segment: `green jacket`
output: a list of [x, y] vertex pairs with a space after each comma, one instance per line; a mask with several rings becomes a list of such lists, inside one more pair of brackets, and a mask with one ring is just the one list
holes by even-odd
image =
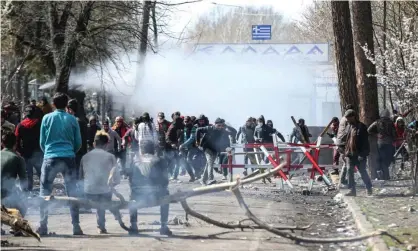
[[16, 180], [19, 176], [20, 186], [22, 190], [27, 189], [27, 178], [24, 159], [19, 156], [10, 149], [5, 148], [1, 152], [1, 199], [5, 198], [8, 194], [12, 193], [15, 188], [16, 190]]

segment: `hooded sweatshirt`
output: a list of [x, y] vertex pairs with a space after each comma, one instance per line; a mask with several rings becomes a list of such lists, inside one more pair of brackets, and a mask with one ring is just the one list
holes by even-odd
[[184, 129], [183, 119], [181, 117], [177, 117], [170, 126], [166, 134], [166, 143], [171, 146], [172, 145], [174, 145], [179, 146], [181, 142], [183, 129]]
[[26, 118], [20, 122], [17, 126], [15, 132], [17, 144], [17, 151], [25, 158], [30, 158], [35, 151], [40, 151], [40, 144], [39, 146], [40, 136], [41, 120], [36, 118]]

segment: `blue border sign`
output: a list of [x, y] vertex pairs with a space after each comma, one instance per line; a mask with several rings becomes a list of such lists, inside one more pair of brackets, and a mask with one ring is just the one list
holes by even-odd
[[271, 25], [252, 25], [252, 40], [271, 40]]

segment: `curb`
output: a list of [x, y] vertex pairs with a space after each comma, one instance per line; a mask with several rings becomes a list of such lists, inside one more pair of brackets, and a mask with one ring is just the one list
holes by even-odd
[[[347, 208], [351, 213], [356, 224], [356, 225], [362, 234], [364, 234], [369, 232], [376, 231], [375, 230], [373, 226], [367, 219], [365, 215], [355, 201], [354, 198], [350, 197], [342, 196], [343, 200], [347, 204]], [[375, 237], [369, 238], [367, 240], [368, 245], [372, 248], [373, 251], [389, 251], [389, 249], [382, 238], [379, 236]]]

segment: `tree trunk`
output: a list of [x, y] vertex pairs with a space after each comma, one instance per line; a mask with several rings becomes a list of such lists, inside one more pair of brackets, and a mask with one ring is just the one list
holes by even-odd
[[132, 101], [135, 105], [135, 102], [137, 98], [135, 95], [139, 95], [140, 86], [142, 81], [143, 80], [141, 80], [145, 71], [144, 70], [144, 63], [148, 46], [148, 34], [150, 17], [150, 13], [152, 5], [151, 1], [145, 1], [143, 5], [143, 13], [141, 23], [142, 27], [141, 28], [141, 37], [139, 47], [137, 66], [136, 77], [136, 83], [134, 92], [134, 97], [133, 95], [131, 103]]
[[[371, 61], [367, 59], [362, 46], [366, 46], [369, 51], [374, 52], [374, 44], [373, 35], [372, 18], [371, 5], [370, 1], [352, 1], [353, 15], [353, 27], [355, 59], [356, 70], [357, 88], [359, 95], [359, 114], [362, 122], [369, 126], [372, 123], [379, 118], [377, 86], [377, 81], [375, 76], [376, 72], [376, 67]], [[374, 76], [368, 77], [369, 74]]]
[[149, 28], [150, 12], [152, 4], [151, 1], [146, 1], [144, 2], [143, 11], [143, 15], [141, 32], [140, 49], [140, 59], [142, 63], [145, 57], [148, 45], [148, 32]]
[[[30, 73], [26, 71], [25, 72], [23, 81], [22, 94], [23, 98], [23, 102], [26, 104], [29, 100], [29, 85], [28, 85]], [[22, 105], [22, 110], [23, 110], [25, 105]]]
[[346, 105], [352, 104], [358, 112], [358, 95], [356, 87], [355, 68], [353, 40], [350, 15], [349, 2], [347, 1], [332, 1], [331, 4], [333, 28], [335, 40], [335, 48], [337, 68], [340, 102], [342, 113], [344, 113]]
[[152, 8], [151, 9], [152, 15], [154, 39], [154, 50], [157, 51], [158, 51], [158, 46], [159, 48], [158, 41], [158, 31], [156, 15], [156, 2], [155, 0], [152, 4]]
[[[383, 53], [387, 52], [386, 51], [386, 40], [387, 22], [386, 23], [387, 16], [387, 5], [386, 1], [383, 1], [383, 37], [382, 35]], [[384, 93], [383, 108], [386, 109], [387, 107], [386, 103], [387, 83], [385, 82], [383, 82]], [[382, 72], [383, 76], [386, 76], [387, 68], [386, 62], [386, 58], [384, 57], [383, 56], [382, 69], [383, 67]]]
[[[370, 1], [352, 1], [353, 15], [353, 27], [355, 60], [356, 70], [357, 88], [359, 95], [359, 113], [360, 121], [369, 126], [379, 118], [378, 96], [376, 75], [376, 67], [366, 56], [362, 46], [367, 46], [367, 50], [374, 52], [374, 47], [372, 19], [371, 5]], [[370, 147], [369, 166], [372, 179], [377, 178], [377, 138], [373, 135], [369, 136]], [[368, 73], [373, 76], [368, 77]]]

